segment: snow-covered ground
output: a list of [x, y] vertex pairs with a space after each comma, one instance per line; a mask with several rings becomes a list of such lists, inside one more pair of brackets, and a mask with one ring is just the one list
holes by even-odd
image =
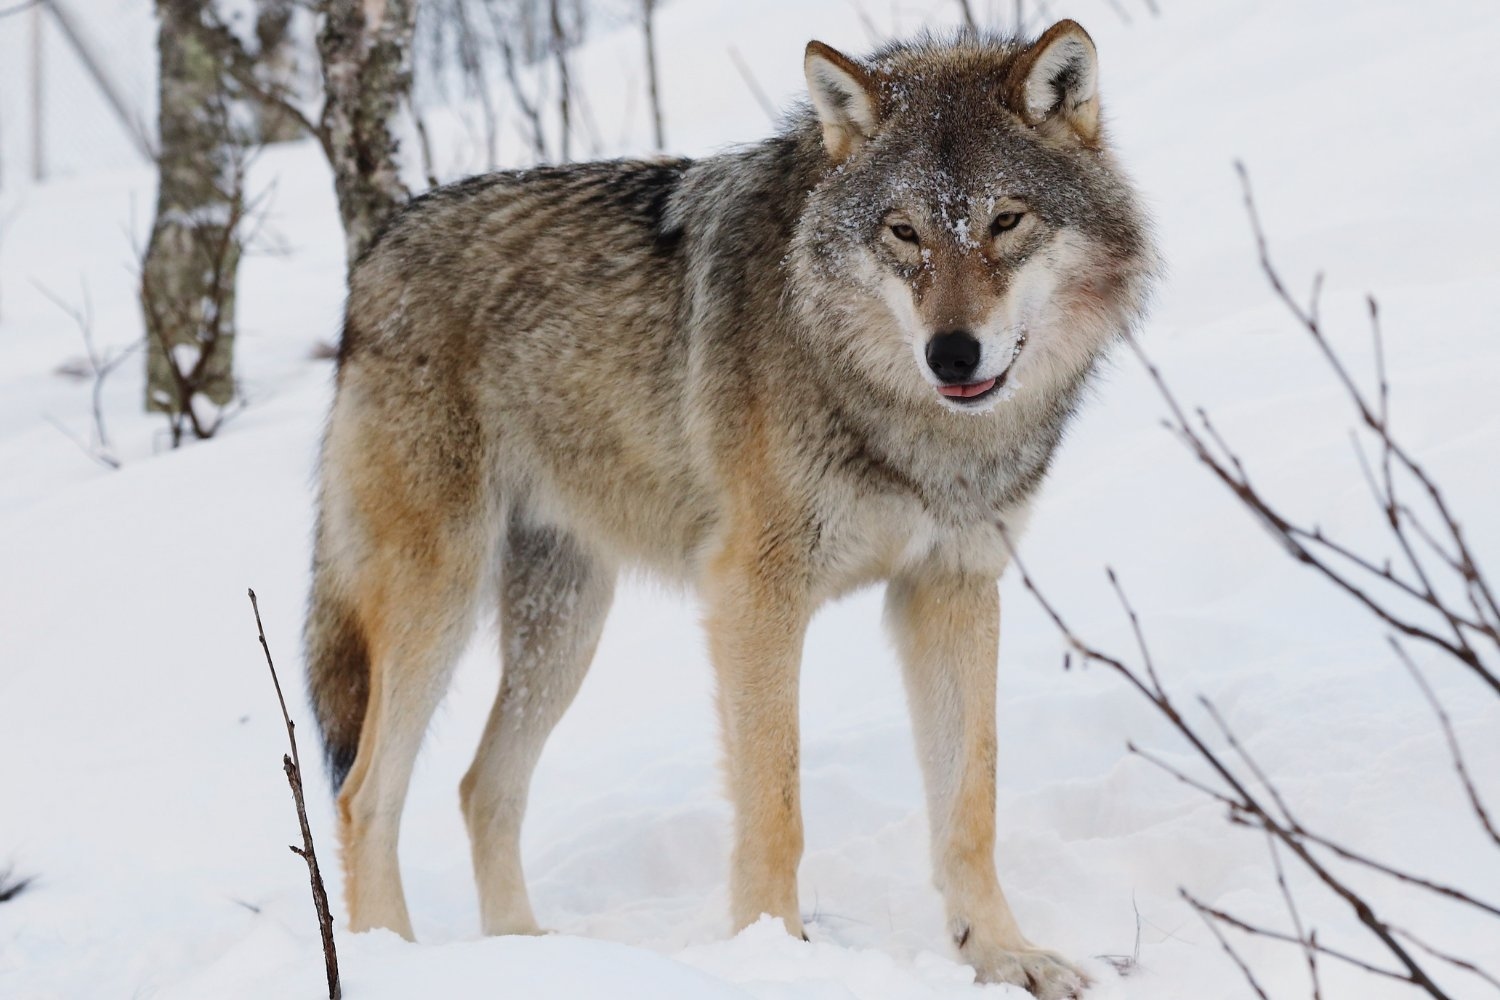
[[[299, 630], [307, 583], [311, 470], [332, 371], [309, 351], [336, 331], [343, 264], [328, 173], [310, 145], [267, 151], [254, 182], [274, 186], [268, 231], [280, 248], [243, 266], [239, 355], [249, 404], [213, 442], [164, 451], [160, 423], [137, 413], [142, 374], [132, 361], [109, 382], [103, 401], [123, 469], [95, 466], [48, 421], [88, 434], [88, 387], [53, 373], [82, 349], [76, 329], [40, 289], [81, 304], [86, 283], [98, 342], [119, 347], [140, 337], [130, 263], [152, 209], [152, 176], [119, 156], [50, 184], [0, 192], [0, 485], [0, 857], [38, 880], [0, 910], [0, 997], [313, 997], [321, 988], [321, 956], [280, 758], [285, 739], [244, 592], [256, 588], [309, 760], [316, 757], [312, 719], [300, 696]], [[1195, 0], [1125, 24], [1106, 2], [1051, 5], [1084, 20], [1099, 44], [1112, 132], [1157, 215], [1172, 271], [1143, 339], [1183, 397], [1207, 405], [1273, 497], [1358, 541], [1380, 537], [1348, 440], [1351, 414], [1309, 341], [1291, 325], [1259, 275], [1231, 161], [1248, 163], [1277, 258], [1298, 290], [1326, 267], [1325, 320], [1358, 373], [1370, 372], [1363, 292], [1381, 299], [1397, 422], [1463, 514], [1476, 551], [1500, 568], [1500, 337], [1500, 197], [1497, 193], [1500, 7], [1459, 2]], [[726, 941], [728, 809], [720, 793], [711, 679], [691, 600], [640, 581], [622, 591], [590, 680], [550, 743], [536, 777], [524, 843], [537, 915], [557, 936], [482, 940], [456, 792], [497, 682], [495, 638], [480, 629], [423, 752], [406, 817], [401, 853], [419, 945], [382, 933], [337, 938], [350, 1000], [427, 995], [520, 998], [1023, 998], [1016, 987], [977, 987], [949, 950], [927, 873], [925, 816], [898, 673], [878, 627], [879, 594], [865, 592], [824, 612], [807, 640], [803, 708], [807, 848], [800, 888], [811, 944], [764, 924]], [[1101, 567], [1117, 568], [1149, 630], [1160, 670], [1185, 700], [1206, 693], [1312, 826], [1488, 899], [1500, 898], [1500, 859], [1470, 820], [1427, 705], [1364, 615], [1290, 562], [1159, 426], [1163, 406], [1132, 357], [1121, 356], [1065, 447], [1022, 548], [1029, 569], [1082, 633], [1123, 652], [1130, 639]], [[1115, 675], [1062, 669], [1058, 634], [1015, 578], [1004, 581], [998, 867], [1031, 937], [1080, 959], [1099, 981], [1089, 1000], [1193, 1000], [1251, 995], [1178, 889], [1258, 921], [1287, 926], [1262, 837], [1229, 827], [1221, 810], [1124, 751], [1127, 740], [1191, 767], [1182, 744]], [[837, 0], [676, 1], [660, 14], [667, 118], [673, 149], [693, 153], [764, 134], [768, 123], [727, 55], [732, 43], [774, 98], [795, 96], [807, 37], [858, 51], [869, 44], [854, 5]], [[607, 154], [637, 150], [645, 132], [635, 35], [602, 37], [579, 59]], [[1359, 883], [1423, 936], [1500, 970], [1497, 927], [1366, 877]], [[1490, 801], [1500, 801], [1500, 707], [1460, 675], [1430, 670]], [[1272, 997], [1310, 996], [1300, 950], [1240, 941]], [[1370, 953], [1348, 909], [1316, 896], [1304, 871], [1289, 879], [1324, 943]], [[1407, 996], [1400, 986], [1326, 966], [1323, 997], [1340, 1000]], [[310, 813], [337, 899], [331, 802], [322, 774], [310, 774]], [[462, 147], [457, 119], [433, 114], [441, 150]], [[1492, 996], [1478, 979], [1444, 974], [1454, 997]], [[1125, 979], [1097, 956], [1130, 954], [1139, 935], [1139, 966]], [[956, 4], [902, 6], [901, 31]], [[892, 30], [884, 5], [869, 5], [878, 28]]]

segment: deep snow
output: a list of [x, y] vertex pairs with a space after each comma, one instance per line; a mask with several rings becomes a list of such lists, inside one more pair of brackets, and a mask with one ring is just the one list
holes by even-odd
[[[331, 370], [308, 351], [336, 330], [343, 263], [327, 171], [306, 144], [265, 153], [254, 181], [275, 186], [269, 228], [285, 252], [248, 259], [242, 272], [240, 360], [250, 404], [214, 442], [164, 452], [159, 424], [138, 413], [140, 366], [127, 363], [104, 396], [122, 470], [90, 464], [45, 418], [87, 433], [88, 387], [53, 374], [82, 344], [37, 285], [79, 301], [86, 281], [100, 344], [123, 345], [140, 335], [130, 265], [153, 201], [150, 174], [113, 155], [49, 185], [0, 190], [0, 220], [18, 209], [0, 244], [0, 855], [39, 880], [0, 911], [0, 997], [249, 997], [318, 995], [322, 963], [280, 759], [285, 739], [244, 593], [255, 586], [284, 681], [295, 694], [311, 513], [310, 478]], [[1499, 87], [1500, 8], [1455, 2], [1331, 4], [1205, 0], [1125, 25], [1104, 2], [1052, 5], [1083, 20], [1100, 45], [1106, 110], [1121, 153], [1153, 205], [1171, 270], [1143, 339], [1183, 397], [1207, 405], [1269, 493], [1309, 518], [1366, 541], [1379, 534], [1347, 437], [1352, 419], [1331, 377], [1258, 274], [1231, 161], [1248, 162], [1278, 262], [1299, 290], [1327, 268], [1326, 322], [1359, 373], [1370, 372], [1362, 293], [1381, 299], [1398, 427], [1447, 488], [1480, 554], [1500, 567], [1499, 492], [1499, 222], [1500, 119], [1487, 104]], [[535, 908], [554, 937], [482, 940], [455, 791], [497, 683], [495, 638], [480, 629], [420, 760], [403, 832], [403, 865], [419, 946], [382, 934], [338, 936], [348, 996], [830, 998], [1024, 997], [1019, 988], [977, 987], [949, 951], [927, 872], [925, 816], [897, 670], [878, 628], [879, 593], [867, 591], [822, 613], [807, 640], [803, 706], [807, 847], [800, 892], [813, 943], [794, 942], [766, 923], [726, 941], [728, 809], [720, 794], [711, 681], [691, 599], [640, 580], [622, 591], [589, 682], [553, 737], [536, 777], [524, 843]], [[1209, 695], [1310, 824], [1489, 899], [1500, 897], [1500, 860], [1470, 821], [1428, 708], [1365, 616], [1292, 565], [1159, 426], [1163, 406], [1133, 359], [1122, 354], [1065, 446], [1022, 547], [1028, 567], [1081, 632], [1124, 652], [1130, 637], [1101, 570], [1118, 568], [1175, 690]], [[1029, 936], [1082, 960], [1099, 981], [1089, 1000], [1181, 1000], [1251, 995], [1177, 890], [1282, 927], [1287, 920], [1260, 837], [1227, 826], [1222, 811], [1124, 751], [1128, 739], [1182, 765], [1192, 761], [1136, 694], [1102, 670], [1062, 671], [1060, 638], [1013, 576], [1004, 581], [998, 865]], [[746, 4], [677, 0], [660, 15], [667, 122], [674, 149], [694, 153], [765, 134], [767, 122], [725, 53], [733, 43], [772, 95], [793, 98], [808, 36], [857, 51], [869, 45], [852, 5], [832, 0]], [[639, 150], [646, 131], [634, 35], [602, 37], [579, 62], [608, 153]], [[1491, 801], [1500, 800], [1500, 707], [1451, 670], [1431, 670]], [[1500, 969], [1500, 933], [1458, 911], [1362, 879], [1412, 929]], [[1242, 945], [1273, 997], [1310, 996], [1300, 951], [1252, 942]], [[1365, 949], [1351, 916], [1291, 871], [1293, 887], [1326, 943]], [[340, 891], [326, 784], [310, 774], [310, 807], [336, 900]], [[1323, 996], [1347, 1000], [1408, 995], [1328, 965]], [[432, 114], [449, 173], [474, 166], [457, 115]], [[1129, 953], [1140, 930], [1140, 967], [1122, 980], [1096, 955]], [[902, 32], [953, 5], [928, 2], [899, 14]], [[316, 758], [310, 714], [297, 695], [305, 759]], [[1451, 978], [1455, 997], [1487, 996], [1476, 979]]]

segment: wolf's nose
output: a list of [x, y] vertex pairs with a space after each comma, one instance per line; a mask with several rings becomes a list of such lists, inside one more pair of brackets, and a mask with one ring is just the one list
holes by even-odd
[[980, 344], [972, 334], [963, 330], [955, 330], [938, 334], [929, 341], [925, 354], [930, 369], [944, 382], [961, 382], [970, 378], [978, 365], [981, 351]]

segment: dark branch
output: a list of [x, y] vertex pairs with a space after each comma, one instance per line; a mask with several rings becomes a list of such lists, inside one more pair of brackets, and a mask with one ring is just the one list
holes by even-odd
[[307, 814], [294, 723], [289, 715], [264, 630], [254, 589], [247, 591], [256, 621], [259, 642], [263, 649], [287, 732], [291, 753], [283, 756], [283, 765], [293, 796], [302, 836], [302, 846], [289, 845], [291, 850], [307, 863], [314, 904], [320, 928], [329, 996], [330, 1000], [340, 1000], [341, 988], [331, 914], [326, 891], [317, 859], [311, 830]]

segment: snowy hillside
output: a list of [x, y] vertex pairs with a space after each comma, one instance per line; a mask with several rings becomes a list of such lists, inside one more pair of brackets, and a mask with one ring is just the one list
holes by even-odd
[[[270, 195], [266, 251], [242, 266], [238, 352], [249, 403], [214, 441], [166, 451], [161, 422], [138, 412], [144, 374], [132, 360], [107, 385], [102, 402], [123, 468], [103, 470], [57, 430], [88, 435], [89, 386], [55, 373], [83, 350], [76, 326], [44, 293], [91, 308], [96, 341], [118, 349], [141, 337], [132, 264], [153, 204], [151, 172], [111, 154], [59, 181], [0, 188], [0, 861], [37, 881], [0, 910], [0, 998], [320, 996], [323, 964], [280, 757], [286, 740], [244, 592], [254, 586], [309, 761], [317, 756], [311, 715], [301, 697], [299, 637], [308, 581], [313, 456], [330, 396], [331, 365], [311, 353], [337, 329], [344, 262], [331, 185], [318, 149], [303, 143], [265, 152], [251, 180]], [[1170, 269], [1142, 341], [1183, 399], [1207, 407], [1271, 496], [1357, 541], [1380, 534], [1348, 437], [1353, 419], [1333, 378], [1260, 275], [1232, 161], [1247, 163], [1277, 261], [1299, 294], [1325, 269], [1324, 322], [1360, 377], [1372, 373], [1363, 294], [1380, 297], [1397, 427], [1447, 490], [1477, 552], [1500, 573], [1500, 197], [1493, 178], [1500, 159], [1500, 7], [1452, 0], [1306, 4], [1288, 0], [1193, 0], [1124, 22], [1105, 1], [1053, 2], [1085, 23], [1099, 45], [1105, 111], [1122, 157], [1152, 204]], [[763, 924], [726, 940], [729, 809], [722, 795], [711, 678], [692, 600], [641, 579], [622, 589], [589, 681], [548, 745], [533, 786], [524, 842], [533, 905], [552, 937], [482, 940], [457, 791], [497, 685], [497, 643], [488, 625], [478, 631], [420, 758], [403, 829], [402, 861], [418, 946], [384, 932], [337, 937], [349, 1000], [407, 997], [897, 1000], [1026, 997], [1018, 987], [978, 987], [953, 955], [929, 878], [923, 800], [898, 669], [879, 627], [880, 593], [864, 592], [820, 614], [807, 640], [802, 705], [806, 842], [799, 887], [810, 944]], [[1122, 353], [1064, 447], [1021, 548], [1029, 571], [1080, 632], [1121, 653], [1134, 647], [1102, 567], [1116, 568], [1147, 628], [1160, 672], [1185, 703], [1208, 695], [1271, 777], [1317, 829], [1492, 901], [1500, 899], [1500, 855], [1472, 821], [1430, 709], [1365, 614], [1292, 563], [1159, 424], [1165, 408], [1134, 358]], [[1125, 750], [1128, 740], [1181, 767], [1194, 760], [1137, 693], [1101, 669], [1063, 671], [1057, 631], [1012, 573], [1003, 581], [998, 867], [1027, 935], [1078, 960], [1098, 980], [1088, 1000], [1213, 1000], [1253, 995], [1179, 890], [1272, 926], [1288, 923], [1262, 835], [1230, 827], [1222, 809]], [[675, 0], [659, 14], [668, 138], [689, 155], [765, 135], [770, 125], [727, 54], [732, 44], [773, 99], [795, 100], [808, 38], [860, 52], [871, 41], [845, 0]], [[644, 150], [636, 35], [602, 36], [578, 57], [607, 155]], [[1498, 927], [1366, 875], [1359, 882], [1412, 930], [1500, 973]], [[1489, 801], [1500, 802], [1500, 707], [1470, 680], [1435, 664], [1429, 671]], [[1299, 949], [1237, 938], [1271, 997], [1311, 997]], [[1318, 900], [1304, 871], [1287, 874], [1322, 942], [1373, 955], [1347, 907]], [[1329, 1000], [1385, 1000], [1411, 990], [1325, 962], [1322, 995]], [[341, 913], [331, 797], [321, 774], [310, 775], [310, 814]], [[865, 5], [881, 32], [950, 20], [956, 4]], [[432, 116], [446, 174], [466, 168], [458, 116]], [[1452, 997], [1496, 996], [1481, 980], [1444, 969]], [[1132, 954], [1139, 960], [1125, 978], [1100, 956]]]

